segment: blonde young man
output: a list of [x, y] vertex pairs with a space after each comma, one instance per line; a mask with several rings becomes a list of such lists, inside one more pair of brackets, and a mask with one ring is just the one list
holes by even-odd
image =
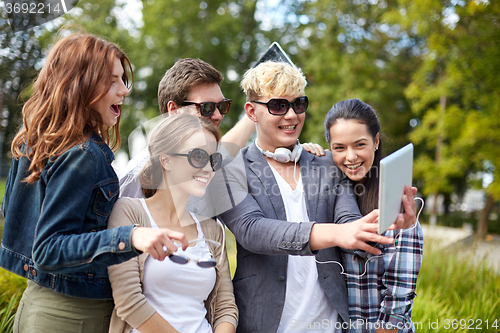
[[[368, 245], [366, 241], [388, 244], [394, 240], [376, 234], [378, 210], [362, 218], [349, 181], [334, 164], [330, 152], [326, 152], [326, 156], [318, 157], [302, 150], [297, 141], [304, 123], [308, 100], [304, 92], [306, 81], [301, 71], [285, 63], [265, 62], [248, 71], [244, 76], [241, 85], [247, 96], [245, 111], [248, 117], [256, 124], [257, 140], [240, 152], [245, 166], [243, 171], [225, 170], [233, 196], [245, 199], [220, 216], [236, 237], [238, 262], [233, 282], [236, 300], [240, 313], [240, 319], [237, 332], [338, 332], [349, 325], [348, 305], [345, 281], [338, 264], [319, 264], [315, 261], [341, 261], [339, 247], [350, 249], [360, 249], [377, 255], [380, 251]], [[414, 223], [413, 207], [405, 207], [408, 213], [397, 218], [400, 226]], [[246, 194], [244, 188], [238, 193], [238, 183], [248, 189]], [[221, 201], [228, 201], [223, 197], [217, 197]]]

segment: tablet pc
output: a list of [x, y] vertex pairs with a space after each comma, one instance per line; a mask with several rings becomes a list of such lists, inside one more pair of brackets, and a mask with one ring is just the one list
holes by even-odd
[[283, 62], [285, 62], [289, 64], [294, 67], [296, 67], [294, 63], [290, 60], [289, 56], [286, 53], [277, 42], [273, 42], [269, 48], [267, 50], [257, 61], [252, 67], [253, 68], [260, 64], [261, 63], [268, 61]]
[[380, 162], [379, 193], [379, 214], [378, 233], [381, 234], [387, 230], [396, 220], [398, 215], [402, 210], [402, 197], [404, 193], [404, 186], [412, 184], [413, 150], [413, 146], [411, 143], [384, 158]]

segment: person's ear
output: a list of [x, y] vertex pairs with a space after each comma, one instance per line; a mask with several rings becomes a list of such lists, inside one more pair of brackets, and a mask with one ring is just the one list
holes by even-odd
[[258, 122], [257, 118], [255, 114], [256, 110], [255, 111], [255, 106], [254, 104], [250, 102], [246, 102], [244, 108], [247, 115], [249, 119], [250, 119], [254, 122]]
[[161, 164], [163, 169], [166, 171], [171, 171], [171, 161], [169, 156], [165, 154], [163, 154], [159, 156], [159, 160]]
[[169, 116], [170, 115], [174, 115], [179, 113], [179, 107], [176, 103], [171, 100], [167, 103], [167, 108]]
[[378, 150], [379, 145], [380, 143], [380, 136], [378, 132], [375, 137], [375, 151]]

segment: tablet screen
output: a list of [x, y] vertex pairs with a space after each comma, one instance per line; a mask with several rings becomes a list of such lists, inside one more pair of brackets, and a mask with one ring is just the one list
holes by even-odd
[[411, 143], [384, 158], [380, 162], [379, 193], [379, 216], [378, 233], [381, 234], [387, 230], [396, 220], [398, 215], [402, 210], [402, 197], [404, 193], [404, 186], [412, 184], [413, 150], [413, 146]]

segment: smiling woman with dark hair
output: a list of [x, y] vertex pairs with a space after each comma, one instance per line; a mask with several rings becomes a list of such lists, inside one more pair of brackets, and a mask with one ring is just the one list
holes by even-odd
[[[397, 239], [395, 244], [379, 245], [383, 255], [366, 260], [351, 254], [344, 254], [344, 260], [348, 290], [350, 321], [358, 324], [352, 332], [385, 332], [386, 327], [390, 332], [394, 327], [402, 328], [398, 332], [414, 332], [415, 329], [411, 320], [411, 313], [418, 275], [422, 260], [423, 236], [418, 220], [414, 228], [403, 230], [388, 230], [383, 235]], [[361, 213], [365, 215], [378, 207], [379, 172], [382, 155], [382, 141], [380, 137], [380, 125], [376, 114], [368, 104], [356, 99], [340, 101], [332, 107], [325, 118], [325, 136], [330, 146], [335, 164], [355, 183], [356, 197]], [[404, 192], [409, 195], [408, 188]], [[376, 329], [378, 323], [380, 329]]]

